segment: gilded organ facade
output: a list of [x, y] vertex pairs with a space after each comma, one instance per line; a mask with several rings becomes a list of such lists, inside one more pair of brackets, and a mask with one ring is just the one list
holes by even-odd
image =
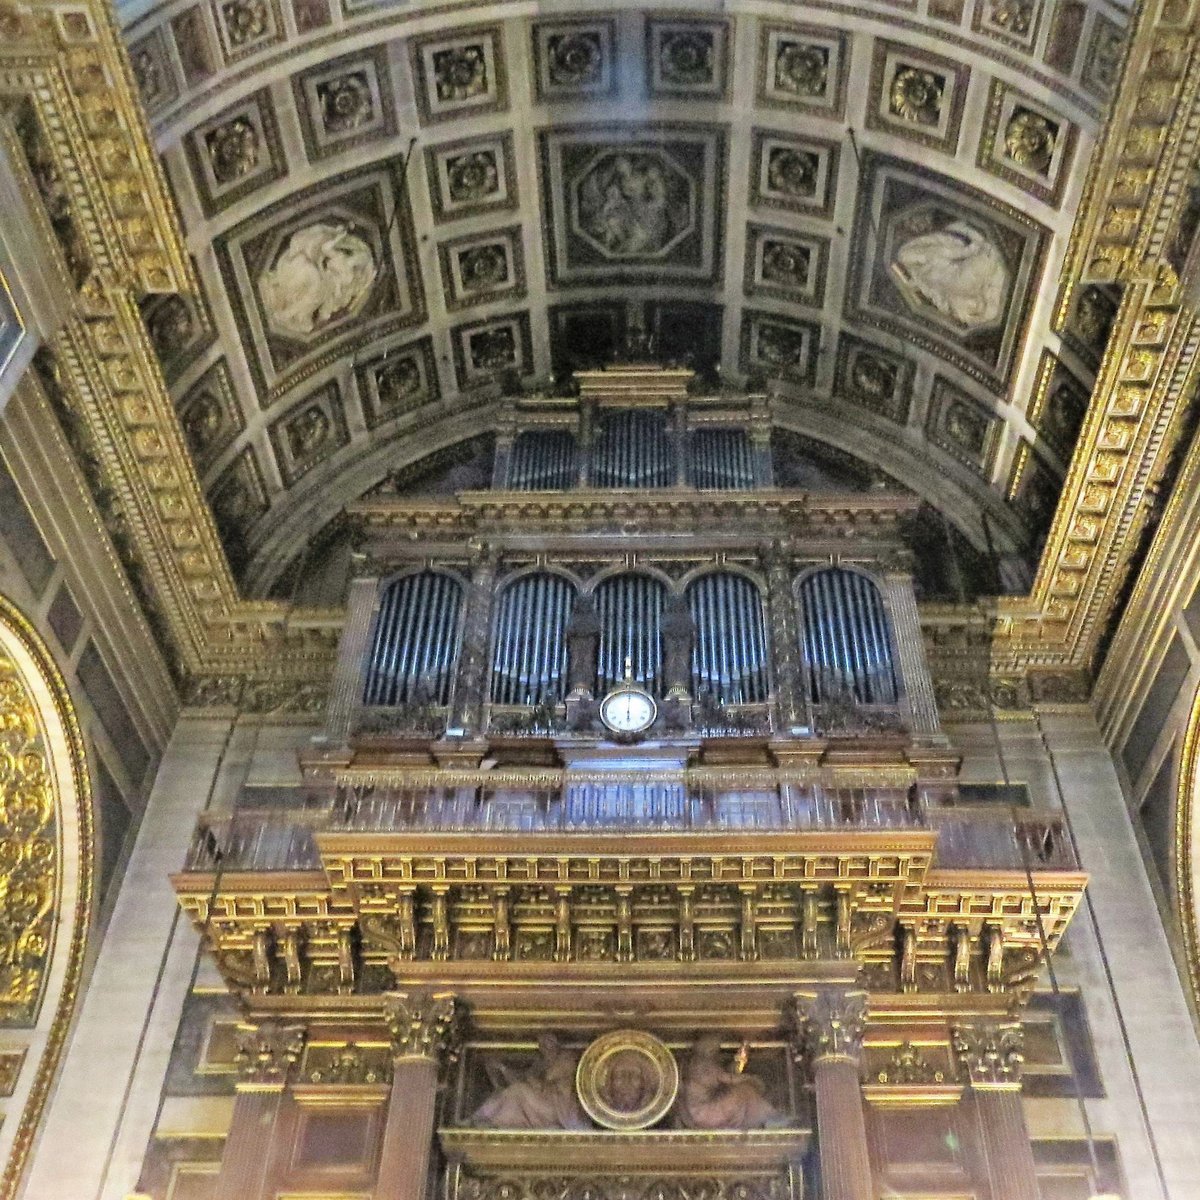
[[[493, 488], [443, 497], [382, 496], [357, 506], [359, 559], [324, 730], [301, 754], [302, 784], [289, 790], [243, 790], [232, 811], [202, 818], [174, 889], [241, 1012], [233, 1037], [234, 1098], [228, 1133], [205, 1194], [223, 1198], [306, 1194], [320, 1186], [387, 1197], [750, 1195], [865, 1200], [907, 1172], [911, 1187], [1034, 1200], [1039, 1184], [1022, 1102], [1023, 1013], [1036, 979], [1078, 907], [1087, 881], [1062, 814], [1007, 806], [999, 791], [963, 799], [955, 751], [939, 725], [900, 526], [913, 501], [893, 494], [826, 495], [776, 488], [756, 444], [754, 398], [689, 395], [690, 372], [632, 364], [577, 375], [575, 397], [514, 402]], [[897, 1128], [947, 1150], [936, 1160], [896, 1142]]]
[[0, 1196], [174, 1199], [798, 1200], [802, 1196], [1075, 1200], [1108, 1195], [1184, 1200], [1196, 1191], [1191, 1103], [1200, 1092], [1194, 856], [1197, 634], [1195, 5], [1184, 0], [912, 0], [776, 7], [754, 0], [653, 11], [617, 0], [604, 13], [316, 0], [29, 3], [0, 4], [0, 902], [0, 952]]

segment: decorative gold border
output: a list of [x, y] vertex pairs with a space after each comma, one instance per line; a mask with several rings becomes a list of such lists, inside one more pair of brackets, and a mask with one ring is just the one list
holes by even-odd
[[1194, 792], [1200, 780], [1200, 689], [1194, 697], [1185, 733], [1180, 760], [1178, 788], [1175, 815], [1173, 867], [1175, 871], [1179, 913], [1188, 978], [1194, 1007], [1200, 1012], [1200, 927], [1195, 908], [1194, 858], [1190, 844], [1194, 820]]
[[[20, 1188], [34, 1139], [64, 1047], [80, 985], [86, 941], [92, 912], [94, 841], [91, 789], [82, 734], [68, 688], [46, 645], [32, 625], [6, 596], [0, 593], [0, 630], [15, 639], [31, 658], [53, 700], [53, 717], [58, 721], [67, 744], [79, 834], [78, 887], [68, 957], [57, 1008], [50, 1025], [36, 1071], [0, 1181], [0, 1200], [12, 1200]], [[62, 791], [56, 787], [56, 804], [61, 815]]]

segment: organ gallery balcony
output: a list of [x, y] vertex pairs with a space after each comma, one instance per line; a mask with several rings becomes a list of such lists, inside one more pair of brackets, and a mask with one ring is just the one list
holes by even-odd
[[322, 836], [360, 836], [365, 843], [377, 835], [413, 833], [525, 833], [579, 835], [608, 831], [636, 834], [757, 830], [795, 833], [854, 834], [871, 831], [926, 831], [935, 837], [933, 863], [946, 869], [1078, 871], [1079, 864], [1061, 814], [986, 805], [924, 809], [902, 788], [782, 784], [727, 788], [688, 782], [592, 782], [557, 785], [547, 781], [538, 786], [469, 783], [426, 787], [346, 782], [328, 799], [309, 798], [307, 806], [292, 808], [253, 808], [200, 819], [184, 869], [188, 872], [264, 872], [320, 869]]
[[[852, 965], [868, 986], [883, 990], [999, 991], [1031, 985], [1045, 947], [1058, 943], [1086, 884], [1061, 814], [956, 800], [954, 788], [875, 782], [801, 777], [795, 768], [731, 776], [694, 771], [672, 780], [576, 779], [559, 770], [449, 772], [433, 767], [430, 780], [346, 777], [323, 794], [295, 792], [290, 804], [203, 817], [175, 887], [185, 910], [212, 945], [231, 984], [267, 997], [314, 993], [332, 998], [377, 994], [437, 971], [462, 983], [485, 967], [492, 986], [533, 987], [541, 971], [579, 963], [597, 986], [621, 964], [649, 972], [684, 960], [710, 971], [795, 972], [797, 963]], [[524, 963], [518, 978], [503, 976], [505, 962]]]

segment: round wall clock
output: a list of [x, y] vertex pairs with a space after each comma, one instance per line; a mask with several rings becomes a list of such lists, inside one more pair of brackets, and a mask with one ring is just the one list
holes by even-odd
[[646, 731], [652, 726], [657, 717], [658, 710], [656, 702], [649, 692], [637, 685], [627, 682], [616, 687], [601, 700], [599, 710], [600, 719], [611, 732], [626, 736], [635, 735]]

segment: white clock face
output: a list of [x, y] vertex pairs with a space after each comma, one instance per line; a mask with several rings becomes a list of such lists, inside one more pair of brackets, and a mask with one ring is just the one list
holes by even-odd
[[606, 696], [601, 705], [601, 718], [608, 728], [618, 733], [635, 733], [645, 731], [653, 722], [656, 715], [656, 707], [652, 698], [643, 692], [632, 690], [621, 690]]

